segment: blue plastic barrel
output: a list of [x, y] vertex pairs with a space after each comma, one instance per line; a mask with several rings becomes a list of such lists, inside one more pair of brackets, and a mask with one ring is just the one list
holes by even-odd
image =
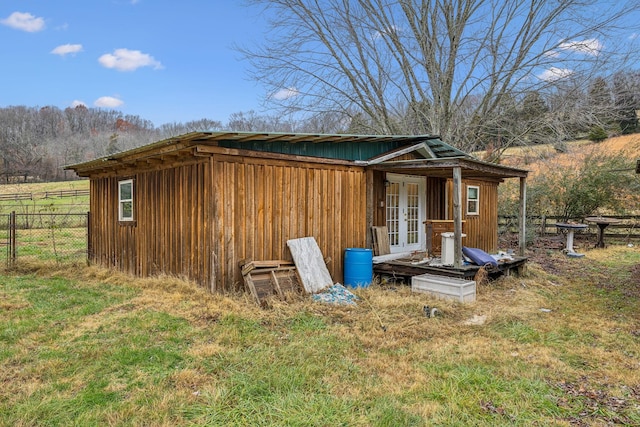
[[344, 285], [351, 287], [367, 287], [371, 284], [373, 275], [372, 254], [372, 249], [356, 248], [345, 248], [344, 263]]

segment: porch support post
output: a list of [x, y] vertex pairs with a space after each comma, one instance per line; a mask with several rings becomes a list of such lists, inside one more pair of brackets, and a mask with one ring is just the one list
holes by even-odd
[[521, 176], [520, 181], [520, 195], [519, 218], [519, 255], [524, 257], [526, 245], [526, 178]]
[[374, 222], [374, 211], [375, 207], [374, 192], [374, 185], [375, 183], [373, 170], [368, 169], [365, 171], [366, 193], [366, 216], [365, 225], [366, 247], [371, 249], [373, 246], [373, 241], [372, 234], [371, 230]]
[[454, 231], [454, 268], [460, 268], [462, 264], [462, 199], [461, 194], [462, 190], [461, 167], [453, 167], [453, 209]]

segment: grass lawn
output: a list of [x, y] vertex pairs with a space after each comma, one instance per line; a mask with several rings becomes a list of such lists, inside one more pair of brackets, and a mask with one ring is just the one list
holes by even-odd
[[[622, 246], [587, 251], [583, 259], [569, 259], [554, 251], [534, 256], [525, 277], [509, 277], [479, 286], [478, 302], [465, 305], [435, 300], [423, 294], [412, 294], [405, 285], [378, 285], [356, 291], [362, 299], [356, 307], [330, 306], [302, 298], [264, 310], [256, 307], [249, 296], [214, 296], [176, 278], [135, 279], [95, 267], [54, 268], [34, 266], [0, 275], [0, 426], [140, 425], [286, 426], [533, 426], [640, 425], [640, 249]], [[443, 316], [426, 319], [422, 306], [438, 306]]]
[[12, 200], [8, 200], [0, 199], [0, 215], [7, 214], [14, 212], [21, 214], [36, 214], [43, 213], [48, 214], [55, 213], [59, 214], [74, 213], [85, 214], [89, 209], [89, 195], [82, 195], [70, 197], [60, 197], [56, 195], [45, 197], [45, 192], [76, 191], [74, 190], [84, 191], [89, 190], [89, 180], [77, 180], [73, 181], [38, 183], [8, 184], [0, 184], [0, 195], [31, 193], [34, 199]]
[[56, 181], [40, 183], [24, 183], [6, 184], [4, 183], [0, 184], [0, 194], [31, 193], [39, 193], [47, 191], [53, 192], [58, 191], [85, 190], [89, 190], [89, 181], [86, 179], [78, 179], [80, 180], [66, 181]]

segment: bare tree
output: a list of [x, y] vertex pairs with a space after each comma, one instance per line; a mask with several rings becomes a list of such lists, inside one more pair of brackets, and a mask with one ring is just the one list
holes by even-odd
[[159, 127], [160, 137], [167, 138], [190, 132], [203, 131], [210, 131], [221, 130], [222, 126], [221, 122], [207, 119], [199, 119], [201, 120], [192, 121], [185, 123], [166, 123]]
[[245, 132], [296, 132], [298, 127], [297, 121], [278, 115], [268, 116], [270, 115], [261, 115], [252, 110], [245, 112], [240, 112], [232, 113], [225, 128], [232, 131]]
[[313, 133], [336, 134], [348, 132], [349, 124], [352, 122], [348, 116], [342, 113], [332, 112], [326, 112], [324, 113], [311, 115], [300, 123], [299, 130], [305, 133]]
[[61, 170], [61, 166], [74, 162], [78, 162], [119, 150], [133, 148], [157, 140], [159, 132], [154, 128], [151, 122], [134, 115], [123, 115], [118, 111], [97, 109], [80, 106], [63, 110], [53, 106], [37, 107], [12, 106], [0, 109], [0, 177], [6, 181], [27, 180], [46, 180], [68, 178], [67, 174]]
[[[639, 24], [640, 1], [561, 0], [249, 0], [250, 4], [263, 7], [272, 18], [269, 33], [260, 47], [238, 48], [252, 64], [253, 76], [268, 87], [267, 101], [288, 110], [309, 113], [339, 112], [357, 119], [357, 128], [375, 133], [438, 133], [464, 149], [477, 144], [476, 137], [503, 126], [503, 115], [509, 104], [522, 101], [525, 95], [538, 91], [553, 96], [559, 82], [568, 77], [582, 85], [595, 74], [610, 75], [629, 61], [635, 27]], [[502, 145], [519, 139], [521, 130], [504, 129]]]
[[615, 75], [613, 79], [614, 97], [615, 108], [618, 113], [617, 117], [620, 130], [623, 133], [632, 133], [638, 131], [638, 117], [637, 112], [640, 108], [640, 72], [633, 73], [619, 73]]

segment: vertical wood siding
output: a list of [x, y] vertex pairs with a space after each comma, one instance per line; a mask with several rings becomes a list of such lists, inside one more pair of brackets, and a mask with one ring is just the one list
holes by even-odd
[[371, 225], [378, 226], [382, 226], [386, 225], [386, 186], [385, 188], [386, 173], [379, 171], [372, 171], [372, 182], [368, 185], [371, 185], [373, 194], [372, 199], [372, 208], [373, 216], [371, 221]]
[[126, 177], [110, 177], [91, 180], [92, 244], [94, 261], [102, 265], [111, 266], [128, 273], [140, 276], [145, 276], [163, 273], [189, 278], [207, 287], [211, 275], [210, 244], [210, 202], [211, 192], [207, 189], [209, 181], [208, 172], [209, 166], [206, 160], [198, 163], [134, 175], [134, 223], [118, 223], [118, 182]]
[[211, 160], [213, 175], [214, 196], [213, 201], [214, 221], [213, 253], [217, 263], [215, 282], [217, 289], [227, 291], [241, 289], [244, 283], [237, 262], [244, 259], [260, 260], [281, 259], [292, 259], [285, 242], [290, 239], [311, 236], [315, 237], [324, 256], [330, 259], [328, 267], [334, 281], [342, 281], [343, 271], [343, 250], [348, 247], [364, 247], [366, 240], [366, 217], [365, 173], [361, 168], [335, 167], [324, 167], [320, 165], [270, 161], [222, 156], [214, 156]]
[[[117, 177], [92, 178], [91, 183], [91, 234], [94, 262], [140, 276], [164, 273], [189, 278], [214, 292], [239, 290], [244, 286], [238, 263], [242, 259], [263, 260], [291, 258], [285, 242], [290, 239], [309, 236], [315, 237], [325, 257], [331, 260], [327, 266], [335, 281], [343, 281], [343, 250], [348, 247], [364, 247], [366, 240], [366, 211], [365, 174], [362, 168], [301, 163], [216, 155], [196, 163]], [[118, 180], [134, 178], [134, 224], [118, 223]]]
[[431, 177], [426, 177], [426, 198], [427, 202], [426, 211], [426, 218], [430, 219], [439, 220], [445, 219], [446, 184], [447, 180], [443, 178]]
[[[465, 222], [464, 227], [464, 231], [467, 236], [463, 241], [464, 246], [479, 248], [490, 253], [495, 253], [498, 249], [498, 182], [471, 180], [463, 180], [462, 185], [462, 218]], [[478, 186], [480, 189], [479, 215], [467, 215], [466, 211], [467, 203], [467, 185]], [[451, 198], [453, 193], [453, 182], [448, 181], [449, 206], [448, 218], [453, 218], [453, 202]]]

